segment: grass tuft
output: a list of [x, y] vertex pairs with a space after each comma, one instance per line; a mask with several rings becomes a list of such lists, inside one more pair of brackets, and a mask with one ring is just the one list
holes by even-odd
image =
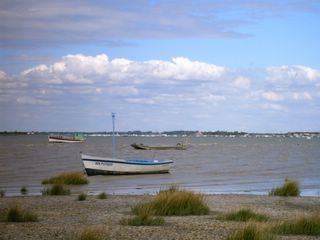
[[102, 227], [96, 226], [90, 226], [92, 227], [87, 227], [76, 233], [73, 239], [76, 240], [104, 240], [108, 239], [108, 237], [106, 233]]
[[80, 193], [78, 196], [78, 201], [82, 201], [86, 200], [87, 196], [88, 195], [84, 193]]
[[166, 216], [173, 216], [196, 215], [204, 215], [209, 213], [209, 208], [204, 202], [203, 195], [194, 193], [195, 192], [185, 190], [181, 190], [174, 186], [166, 190], [160, 191], [150, 202], [142, 203], [137, 204], [133, 209], [133, 212], [138, 215], [140, 211], [145, 211], [144, 208], [150, 208], [155, 215]]
[[22, 186], [20, 190], [20, 192], [22, 195], [26, 195], [28, 192], [28, 190], [26, 186]]
[[124, 225], [139, 226], [159, 226], [164, 225], [165, 222], [163, 217], [159, 216], [154, 216], [154, 211], [149, 207], [151, 206], [144, 205], [144, 207], [139, 209], [139, 211], [136, 216], [128, 218], [124, 218], [120, 220], [120, 224]]
[[266, 215], [253, 212], [252, 210], [245, 208], [243, 209], [241, 209], [235, 212], [231, 212], [226, 214], [224, 217], [224, 219], [231, 221], [257, 221], [261, 222], [269, 220], [268, 219], [268, 217]]
[[108, 195], [104, 192], [102, 192], [98, 194], [97, 198], [100, 199], [107, 199]]
[[280, 187], [274, 188], [270, 191], [269, 195], [274, 196], [299, 196], [300, 194], [300, 189], [299, 182], [294, 180], [286, 179], [285, 180], [284, 184]]
[[70, 189], [66, 188], [64, 184], [56, 184], [52, 185], [52, 187], [47, 188], [42, 191], [42, 195], [70, 195]]
[[275, 239], [274, 235], [273, 235], [267, 231], [263, 228], [258, 226], [258, 225], [251, 223], [241, 229], [238, 230], [228, 237], [227, 240], [271, 240]]
[[0, 190], [0, 198], [6, 197], [5, 196], [5, 191], [4, 190]]
[[42, 181], [42, 184], [58, 184], [75, 185], [79, 185], [88, 184], [89, 182], [89, 181], [85, 175], [81, 172], [65, 172], [60, 174], [49, 178]]
[[313, 214], [315, 215], [307, 216], [303, 216], [298, 218], [294, 220], [289, 220], [278, 224], [273, 227], [272, 230], [274, 233], [288, 235], [288, 234], [297, 235], [308, 235], [319, 236], [320, 234], [320, 215], [318, 214]]
[[34, 213], [28, 210], [23, 209], [20, 205], [16, 204], [12, 204], [14, 205], [10, 206], [7, 212], [6, 217], [6, 221], [11, 222], [34, 222], [38, 221], [38, 216]]

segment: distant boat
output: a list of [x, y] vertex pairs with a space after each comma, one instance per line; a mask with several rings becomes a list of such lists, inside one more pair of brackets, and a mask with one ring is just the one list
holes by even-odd
[[77, 134], [50, 134], [48, 137], [49, 142], [62, 143], [74, 143], [81, 142], [85, 141], [85, 139], [82, 134], [75, 133]]
[[170, 146], [166, 145], [154, 146], [150, 146], [142, 144], [132, 143], [134, 144], [131, 144], [132, 147], [139, 150], [185, 150], [189, 148], [190, 146], [189, 144], [177, 143], [176, 145]]
[[130, 159], [131, 160], [117, 159], [115, 156], [115, 144], [114, 123], [115, 115], [116, 114], [112, 113], [113, 131], [113, 158], [93, 156], [81, 153], [81, 158], [87, 175], [110, 175], [133, 174], [147, 174], [164, 173], [168, 173], [170, 169], [173, 164], [172, 160], [153, 160]]

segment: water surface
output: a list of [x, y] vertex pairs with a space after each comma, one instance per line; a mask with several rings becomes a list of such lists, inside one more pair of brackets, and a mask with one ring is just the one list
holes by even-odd
[[[282, 185], [285, 178], [291, 178], [299, 181], [301, 186], [301, 196], [320, 196], [320, 138], [307, 139], [303, 138], [277, 137], [192, 137], [187, 139], [193, 146], [185, 151], [170, 150], [146, 151], [134, 149], [129, 145], [134, 142], [152, 145], [169, 144], [174, 144], [184, 139], [173, 137], [116, 137], [117, 149], [116, 153], [118, 158], [153, 159], [174, 159], [174, 165], [169, 174], [134, 175], [126, 176], [91, 176], [89, 185], [72, 187], [73, 191], [86, 192], [90, 194], [96, 194], [103, 191], [112, 194], [143, 194], [148, 193], [153, 194], [173, 184], [192, 190], [205, 193], [223, 193], [258, 194], [266, 195], [273, 188]], [[84, 171], [79, 152], [101, 156], [112, 157], [112, 137], [88, 137], [86, 141], [82, 143], [71, 144], [49, 143], [46, 135], [30, 135], [28, 136], [0, 136], [0, 190], [4, 190], [7, 195], [20, 195], [21, 186], [26, 186], [30, 195], [39, 195], [44, 187], [40, 182], [46, 178], [67, 171]]]

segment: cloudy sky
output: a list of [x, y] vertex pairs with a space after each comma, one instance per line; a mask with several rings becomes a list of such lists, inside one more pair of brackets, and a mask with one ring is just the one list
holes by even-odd
[[108, 131], [112, 130], [111, 111], [116, 113], [116, 129], [120, 131], [147, 130], [156, 131], [177, 130], [271, 132], [306, 131], [320, 131], [320, 2], [316, 0], [224, 0], [171, 1], [81, 0], [50, 0], [1, 0], [0, 5], [0, 130], [47, 131]]

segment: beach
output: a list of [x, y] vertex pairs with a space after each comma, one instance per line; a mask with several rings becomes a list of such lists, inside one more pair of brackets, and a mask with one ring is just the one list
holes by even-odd
[[[0, 198], [0, 211], [2, 212], [12, 204], [17, 204], [30, 211], [38, 215], [38, 221], [21, 223], [11, 222], [7, 222], [2, 219], [0, 223], [0, 240], [40, 239], [52, 240], [55, 239], [74, 239], [77, 233], [87, 228], [96, 228], [103, 232], [107, 239], [141, 239], [172, 239], [225, 239], [236, 230], [243, 226], [247, 223], [222, 220], [220, 216], [231, 211], [243, 208], [250, 208], [256, 212], [266, 214], [269, 218], [268, 224], [274, 223], [280, 220], [292, 219], [297, 216], [320, 212], [320, 197], [281, 197], [261, 195], [226, 194], [216, 195], [204, 195], [204, 200], [210, 209], [209, 215], [191, 216], [176, 216], [164, 217], [166, 223], [162, 226], [129, 226], [120, 224], [120, 220], [132, 216], [131, 209], [138, 203], [149, 199], [153, 197], [152, 195], [108, 195], [107, 199], [98, 199], [96, 195], [88, 195], [85, 201], [78, 201], [78, 195], [74, 194], [66, 196], [24, 196], [4, 197]], [[319, 236], [278, 236], [277, 239], [319, 239]]]

